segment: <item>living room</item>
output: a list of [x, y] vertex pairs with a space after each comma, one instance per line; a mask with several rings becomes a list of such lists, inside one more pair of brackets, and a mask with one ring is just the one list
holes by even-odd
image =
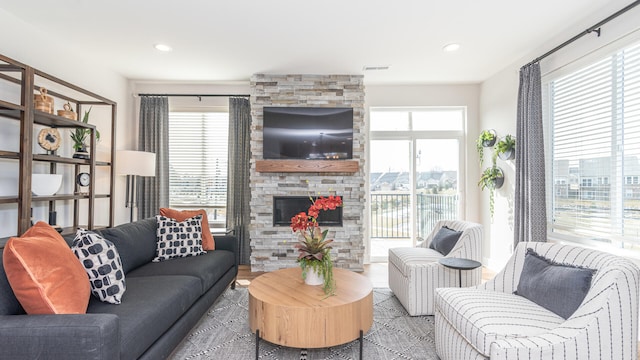
[[[257, 67], [248, 73], [224, 72], [231, 60], [199, 59], [193, 52], [194, 63], [172, 63], [173, 54], [181, 52], [178, 40], [165, 33], [154, 38], [147, 33], [140, 41], [154, 59], [134, 72], [122, 71], [128, 62], [138, 62], [124, 49], [105, 50], [99, 56], [92, 52], [94, 45], [83, 47], [88, 37], [69, 38], [68, 34], [76, 30], [66, 22], [74, 22], [72, 15], [62, 15], [64, 7], [79, 7], [85, 14], [82, 20], [91, 22], [91, 17], [107, 22], [119, 18], [116, 10], [125, 11], [127, 5], [119, 4], [113, 9], [97, 9], [71, 1], [51, 7], [52, 13], [62, 17], [59, 24], [51, 25], [45, 21], [51, 13], [33, 10], [33, 17], [19, 5], [0, 6], [0, 28], [3, 34], [13, 34], [2, 38], [2, 54], [106, 97], [117, 103], [116, 150], [132, 150], [138, 147], [139, 94], [255, 95], [255, 76], [309, 74], [362, 76], [364, 122], [368, 123], [370, 114], [380, 108], [464, 107], [465, 111], [464, 149], [458, 190], [461, 195], [460, 218], [483, 225], [482, 265], [495, 272], [503, 268], [513, 253], [514, 235], [515, 161], [500, 162], [506, 183], [495, 192], [495, 202], [491, 215], [489, 193], [476, 186], [482, 170], [474, 142], [482, 130], [495, 129], [499, 135], [516, 134], [518, 106], [519, 68], [626, 6], [629, 1], [596, 2], [544, 3], [546, 15], [537, 15], [538, 23], [525, 22], [529, 27], [522, 30], [523, 42], [532, 42], [506, 54], [499, 53], [500, 43], [484, 53], [497, 53], [478, 60], [476, 64], [456, 58], [457, 53], [442, 53], [431, 64], [428, 57], [419, 59], [423, 67], [436, 68], [447, 63], [461, 70], [456, 77], [444, 78], [432, 69], [424, 70], [432, 78], [424, 79], [422, 74], [408, 75], [399, 70], [405, 63], [388, 60], [396, 57], [378, 57], [356, 67], [333, 65], [323, 67], [322, 55], [314, 52], [303, 58], [308, 64], [292, 64], [286, 59], [276, 66]], [[636, 8], [603, 26], [600, 33], [587, 35], [541, 61], [543, 75], [562, 73], [566, 67], [574, 68], [588, 55], [606, 52], [624, 42], [631, 44], [639, 38], [637, 20], [640, 10]], [[129, 208], [125, 206], [127, 185], [125, 176], [115, 176], [114, 223], [118, 225], [130, 222]], [[342, 265], [355, 258], [355, 266], [344, 265], [360, 271], [363, 265], [372, 262], [370, 237], [366, 233], [360, 235], [359, 251], [341, 257]], [[108, 48], [121, 37], [136, 37], [135, 28], [127, 34], [105, 27], [94, 38]], [[0, 208], [2, 228], [7, 229], [0, 237], [15, 236], [16, 220], [12, 212]], [[357, 174], [363, 178], [362, 188], [367, 189], [370, 159], [364, 146], [362, 166]], [[605, 250], [631, 258], [637, 258], [637, 245], [628, 245]], [[151, 53], [153, 43], [165, 39], [175, 47], [171, 53]], [[504, 17], [517, 18], [524, 4], [504, 4]], [[181, 99], [183, 109], [219, 99]], [[457, 4], [466, 21], [478, 4]], [[282, 264], [263, 265], [258, 259], [252, 263], [256, 271], [273, 270]], [[328, 24], [351, 21], [343, 12], [334, 20], [319, 21], [314, 24]], [[362, 226], [366, 230], [370, 210], [365, 201], [358, 214], [367, 219]], [[276, 18], [295, 16], [310, 10], [295, 8], [300, 11], [278, 12]], [[393, 53], [402, 52], [393, 47], [394, 42], [377, 33], [380, 39]], [[365, 65], [390, 65], [389, 70], [361, 70]], [[463, 43], [460, 52], [477, 51], [470, 40]], [[171, 67], [183, 69], [182, 75], [169, 75]], [[227, 36], [245, 32], [237, 24]], [[299, 33], [290, 40], [293, 45], [304, 40]], [[352, 42], [361, 42], [362, 33], [354, 32]], [[252, 11], [245, 4], [230, 12]], [[213, 68], [202, 76], [192, 69]], [[410, 20], [419, 23], [421, 15], [417, 10]], [[387, 17], [402, 18], [408, 14], [388, 13]], [[213, 22], [229, 9], [223, 9], [212, 17]], [[260, 25], [246, 26], [253, 32], [260, 32]], [[385, 11], [367, 9], [364, 14], [369, 15]], [[446, 43], [428, 43], [439, 50]], [[421, 36], [416, 46], [428, 46]], [[450, 35], [453, 42], [465, 34]], [[508, 32], [514, 21], [499, 31]], [[362, 135], [366, 144], [368, 133], [363, 128]], [[537, 37], [532, 33], [544, 33], [545, 38]], [[167, 76], [153, 77], [164, 70]], [[221, 37], [212, 35], [212, 44]], [[490, 67], [487, 63], [497, 63], [500, 67]], [[487, 24], [487, 32], [496, 31]], [[243, 47], [258, 46], [247, 42]], [[553, 12], [554, 6], [559, 6], [557, 14]], [[272, 46], [275, 52], [281, 44]], [[478, 27], [478, 36], [484, 36]], [[352, 6], [345, 12], [351, 14]]]

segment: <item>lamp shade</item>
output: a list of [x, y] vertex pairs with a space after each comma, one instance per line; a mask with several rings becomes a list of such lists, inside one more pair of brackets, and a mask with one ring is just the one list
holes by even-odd
[[116, 173], [120, 175], [154, 176], [155, 176], [156, 161], [156, 157], [155, 153], [139, 151], [122, 150], [117, 152], [116, 157]]

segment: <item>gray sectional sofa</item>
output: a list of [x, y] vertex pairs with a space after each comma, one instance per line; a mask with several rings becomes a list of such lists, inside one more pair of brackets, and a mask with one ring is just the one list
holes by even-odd
[[[120, 305], [104, 303], [92, 296], [85, 315], [26, 315], [16, 298], [7, 280], [4, 268], [0, 262], [0, 359], [109, 359], [163, 359], [167, 357], [214, 302], [229, 286], [234, 287], [238, 269], [238, 246], [234, 236], [215, 236], [215, 250], [200, 256], [174, 259], [156, 263], [151, 262], [155, 255], [156, 243], [156, 222], [155, 217], [96, 232], [115, 244], [121, 257], [127, 287]], [[64, 238], [70, 245], [74, 237], [69, 236]]]

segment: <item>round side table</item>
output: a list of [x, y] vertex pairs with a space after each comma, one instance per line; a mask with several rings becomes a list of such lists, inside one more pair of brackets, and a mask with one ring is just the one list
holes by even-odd
[[439, 258], [439, 263], [446, 267], [458, 270], [459, 274], [459, 287], [462, 287], [461, 272], [463, 270], [473, 270], [483, 265], [479, 262], [474, 260], [462, 258]]

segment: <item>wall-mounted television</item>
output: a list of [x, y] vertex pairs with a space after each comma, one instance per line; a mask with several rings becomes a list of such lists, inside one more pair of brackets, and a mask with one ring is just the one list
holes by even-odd
[[296, 107], [263, 107], [263, 159], [308, 159], [319, 160], [352, 159], [353, 153], [353, 108]]

